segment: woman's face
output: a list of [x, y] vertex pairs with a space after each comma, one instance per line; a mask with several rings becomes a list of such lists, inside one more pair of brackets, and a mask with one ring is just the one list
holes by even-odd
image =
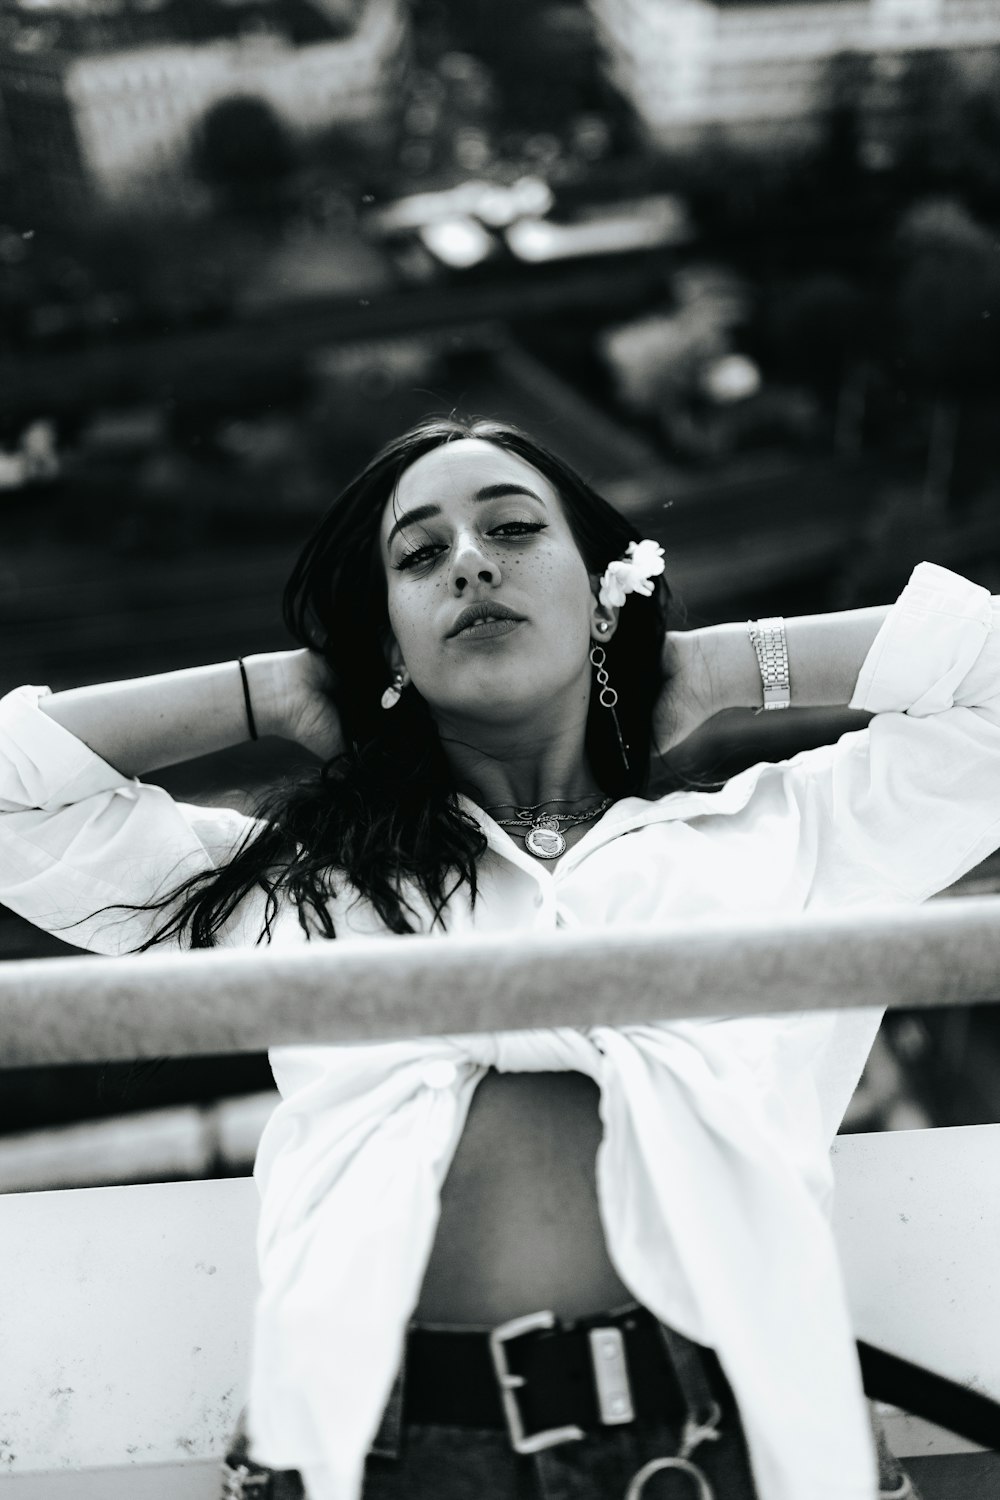
[[587, 707], [590, 685], [588, 655], [595, 621], [607, 615], [597, 601], [557, 493], [541, 473], [524, 460], [482, 439], [459, 439], [423, 455], [404, 472], [382, 518], [380, 541], [387, 579], [389, 619], [394, 639], [392, 666], [400, 666], [436, 713], [500, 723], [544, 710]]

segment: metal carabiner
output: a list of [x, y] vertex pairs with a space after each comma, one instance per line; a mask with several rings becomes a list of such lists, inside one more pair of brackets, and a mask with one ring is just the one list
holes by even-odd
[[707, 1417], [700, 1422], [689, 1416], [685, 1424], [677, 1456], [651, 1460], [635, 1474], [629, 1484], [624, 1500], [638, 1500], [645, 1485], [654, 1474], [670, 1469], [686, 1474], [698, 1486], [696, 1500], [714, 1500], [714, 1490], [701, 1469], [690, 1461], [690, 1455], [701, 1443], [718, 1441], [722, 1435], [719, 1430], [722, 1409], [713, 1400]]
[[639, 1500], [643, 1489], [648, 1481], [657, 1473], [667, 1470], [673, 1470], [684, 1474], [691, 1478], [696, 1486], [695, 1496], [697, 1500], [715, 1500], [715, 1493], [707, 1478], [699, 1467], [685, 1458], [677, 1457], [666, 1457], [652, 1460], [646, 1464], [631, 1478], [623, 1500]]

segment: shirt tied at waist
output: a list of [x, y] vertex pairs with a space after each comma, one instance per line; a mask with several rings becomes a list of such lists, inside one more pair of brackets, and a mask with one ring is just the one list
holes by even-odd
[[584, 1073], [599, 1080], [601, 1054], [591, 1034], [570, 1028], [545, 1029], [466, 1035], [453, 1040], [462, 1057], [484, 1069], [492, 1067], [501, 1072], [549, 1072], [572, 1071]]
[[255, 1458], [273, 1467], [300, 1469], [312, 1500], [358, 1500], [365, 1457], [393, 1381], [436, 1232], [441, 1193], [476, 1085], [489, 1067], [512, 1072], [579, 1070], [599, 1085], [604, 1135], [597, 1159], [598, 1199], [610, 1260], [635, 1299], [688, 1337], [716, 1349], [738, 1401], [760, 1500], [873, 1500], [876, 1488], [874, 1458], [851, 1327], [832, 1232], [809, 1177], [822, 1180], [827, 1148], [817, 1136], [812, 1164], [801, 1146], [794, 1160], [760, 1104], [760, 1080], [725, 1035], [731, 1025], [672, 1024], [491, 1033], [339, 1048], [279, 1049], [271, 1055], [275, 1073], [298, 1066], [308, 1081], [276, 1110], [262, 1140], [257, 1167], [263, 1193], [259, 1242], [262, 1285], [256, 1316], [248, 1415]]

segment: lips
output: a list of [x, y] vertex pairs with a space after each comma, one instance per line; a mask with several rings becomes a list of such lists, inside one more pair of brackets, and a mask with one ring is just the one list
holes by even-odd
[[448, 634], [448, 638], [454, 638], [458, 636], [486, 636], [504, 634], [525, 618], [503, 605], [493, 602], [480, 602], [468, 606], [460, 612]]

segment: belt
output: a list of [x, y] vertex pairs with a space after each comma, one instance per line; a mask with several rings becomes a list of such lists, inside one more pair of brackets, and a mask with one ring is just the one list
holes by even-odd
[[696, 1393], [699, 1407], [732, 1406], [732, 1396], [713, 1351], [686, 1344], [688, 1369], [680, 1371], [686, 1390], [678, 1379], [676, 1337], [665, 1330], [647, 1310], [636, 1306], [618, 1313], [562, 1324], [548, 1311], [513, 1319], [490, 1332], [413, 1327], [408, 1334], [404, 1368], [402, 1418], [404, 1423], [507, 1430], [515, 1451], [529, 1453], [609, 1427], [657, 1419], [681, 1425], [692, 1413], [690, 1363], [692, 1350], [701, 1367]]
[[[662, 1325], [645, 1309], [637, 1306], [574, 1322], [561, 1322], [549, 1311], [526, 1314], [489, 1331], [412, 1326], [408, 1332], [402, 1371], [391, 1394], [372, 1453], [395, 1457], [404, 1425], [505, 1430], [515, 1452], [528, 1455], [614, 1427], [649, 1421], [665, 1422], [682, 1432], [678, 1459], [658, 1460], [652, 1467], [677, 1467], [696, 1472], [686, 1458], [700, 1442], [717, 1438], [722, 1415], [735, 1410], [734, 1398], [714, 1352], [694, 1344]], [[296, 1471], [269, 1471], [249, 1458], [243, 1422], [222, 1468], [226, 1500], [300, 1500], [303, 1486]]]

